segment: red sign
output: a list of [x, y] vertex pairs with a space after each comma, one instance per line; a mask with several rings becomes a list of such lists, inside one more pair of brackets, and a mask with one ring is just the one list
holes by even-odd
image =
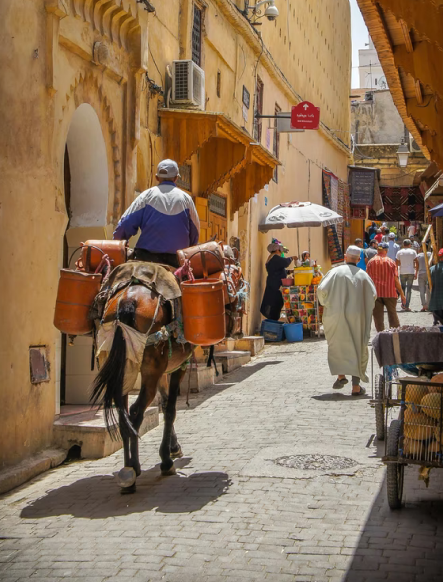
[[291, 110], [291, 129], [299, 129], [316, 130], [319, 128], [320, 118], [320, 108], [307, 101], [303, 101], [296, 106], [293, 106]]

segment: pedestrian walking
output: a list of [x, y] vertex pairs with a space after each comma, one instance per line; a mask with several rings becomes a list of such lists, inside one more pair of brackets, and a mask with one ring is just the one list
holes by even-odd
[[418, 235], [414, 235], [411, 240], [411, 248], [416, 251], [417, 255], [420, 251], [421, 247], [420, 239]]
[[[391, 234], [389, 228], [388, 227], [384, 227], [382, 226], [383, 237], [382, 238], [382, 242], [389, 242], [389, 235]], [[393, 232], [392, 234], [394, 234], [394, 238], [395, 238], [395, 234]]]
[[373, 257], [377, 255], [377, 247], [378, 243], [377, 243], [374, 238], [370, 243], [369, 248], [365, 250], [365, 257], [366, 265]]
[[400, 267], [400, 281], [402, 289], [406, 296], [405, 302], [402, 304], [402, 308], [406, 311], [412, 311], [409, 307], [410, 303], [413, 282], [415, 277], [415, 261], [417, 257], [416, 251], [411, 248], [411, 239], [404, 239], [403, 244], [403, 248], [397, 252], [396, 261], [397, 266]]
[[[429, 303], [430, 299], [430, 293], [424, 253], [420, 251], [417, 255], [415, 263], [415, 278], [418, 278], [418, 283], [420, 294], [420, 298], [422, 306], [421, 312], [423, 312], [428, 310]], [[431, 258], [432, 253], [428, 251], [427, 253], [428, 264]]]
[[361, 268], [362, 270], [366, 271], [366, 256], [365, 252], [366, 252], [363, 248], [363, 243], [362, 239], [358, 238], [354, 240], [354, 245], [359, 248], [360, 248], [360, 258], [358, 262], [357, 263], [357, 267]]
[[375, 236], [377, 232], [377, 226], [375, 222], [372, 222], [371, 226], [369, 227], [368, 232], [370, 240], [372, 240]]
[[383, 236], [382, 230], [380, 229], [378, 229], [374, 238], [378, 243], [381, 242], [382, 242]]
[[378, 255], [369, 261], [367, 267], [367, 273], [374, 283], [377, 293], [377, 297], [373, 312], [374, 322], [377, 332], [384, 331], [384, 309], [385, 305], [388, 315], [389, 326], [394, 329], [400, 325], [396, 310], [397, 300], [397, 291], [400, 295], [402, 302], [406, 300], [399, 280], [397, 267], [395, 262], [387, 256], [388, 247], [388, 243], [381, 242], [378, 246]]
[[395, 234], [391, 232], [388, 236], [388, 241], [384, 241], [388, 243], [388, 249], [387, 256], [391, 259], [395, 261], [396, 259], [397, 254], [400, 249], [400, 245], [398, 245], [395, 241]]
[[352, 395], [357, 396], [367, 393], [359, 382], [368, 382], [366, 371], [368, 360], [368, 350], [367, 346], [370, 335], [371, 319], [376, 298], [376, 289], [371, 279], [357, 264], [360, 259], [361, 249], [356, 246], [349, 246], [345, 256], [346, 264], [330, 270], [323, 279], [318, 288], [318, 299], [324, 307], [323, 324], [328, 345], [328, 363], [332, 375], [338, 375], [332, 387], [339, 390], [348, 382], [346, 375], [352, 375]]
[[432, 287], [431, 296], [429, 304], [429, 311], [433, 312], [434, 320], [434, 325], [443, 325], [443, 248], [441, 248], [438, 253], [438, 263], [431, 268], [431, 279]]

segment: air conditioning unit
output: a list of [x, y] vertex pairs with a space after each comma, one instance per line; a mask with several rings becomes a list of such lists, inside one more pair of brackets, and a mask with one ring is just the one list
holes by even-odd
[[417, 143], [414, 138], [410, 133], [409, 135], [409, 146], [410, 152], [417, 152], [417, 153], [421, 152], [421, 149]]
[[201, 110], [205, 110], [205, 75], [203, 70], [191, 60], [180, 60], [172, 62], [172, 101], [174, 105], [192, 107]]

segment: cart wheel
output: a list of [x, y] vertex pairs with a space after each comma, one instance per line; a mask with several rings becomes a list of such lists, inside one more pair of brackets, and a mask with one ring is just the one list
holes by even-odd
[[383, 441], [385, 437], [384, 410], [383, 400], [385, 396], [385, 381], [383, 375], [377, 374], [375, 378], [375, 389], [374, 394], [375, 398], [378, 402], [375, 403], [375, 411], [376, 431], [376, 435], [378, 440]]
[[[401, 501], [403, 492], [404, 472], [404, 465], [399, 463], [389, 463], [387, 466], [387, 488], [388, 504], [391, 509], [397, 509], [401, 508]], [[387, 445], [387, 456], [392, 457], [397, 457], [398, 455], [399, 443], [401, 424], [399, 420], [392, 420], [389, 430]]]

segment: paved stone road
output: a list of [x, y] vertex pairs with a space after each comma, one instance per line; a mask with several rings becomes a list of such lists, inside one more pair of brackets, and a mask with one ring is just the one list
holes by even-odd
[[[222, 383], [193, 398], [189, 410], [181, 400], [176, 428], [186, 456], [176, 463], [180, 470], [176, 477], [160, 478], [158, 460], [161, 426], [141, 439], [142, 473], [135, 496], [121, 496], [112, 473], [122, 467], [121, 451], [101, 461], [68, 463], [39, 477], [0, 499], [0, 579], [9, 582], [28, 580], [110, 582], [116, 580], [212, 581], [243, 580], [367, 582], [377, 580], [428, 582], [443, 580], [443, 471], [433, 470], [429, 490], [417, 478], [417, 468], [408, 468], [405, 487], [406, 507], [397, 513], [388, 510], [385, 492], [385, 470], [378, 458], [384, 447], [373, 440], [374, 414], [365, 398], [351, 398], [349, 385], [339, 393], [331, 390], [332, 380], [327, 369], [325, 340], [312, 340], [301, 343], [268, 346], [264, 353], [244, 368], [225, 377]], [[349, 458], [349, 462], [327, 471], [285, 467], [273, 461], [278, 458], [310, 453]], [[432, 323], [430, 314], [401, 314], [401, 322]], [[419, 307], [415, 293], [412, 307]]]

